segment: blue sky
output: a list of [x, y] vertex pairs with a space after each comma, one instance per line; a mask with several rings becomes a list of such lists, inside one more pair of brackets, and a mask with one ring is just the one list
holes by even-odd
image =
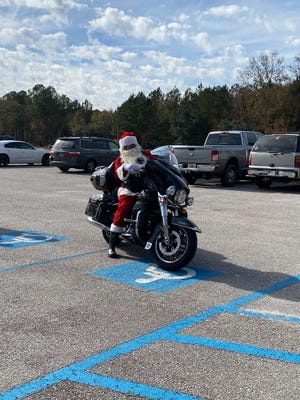
[[88, 101], [99, 110], [114, 110], [132, 95], [141, 91], [146, 95], [159, 87], [165, 94], [176, 87], [183, 93], [188, 88], [193, 90], [201, 83], [204, 87], [238, 83], [237, 72], [247, 66], [251, 57], [257, 57], [264, 52], [277, 51], [279, 56], [283, 58], [287, 68], [300, 53], [300, 3], [296, 1], [273, 0], [231, 1], [161, 0], [143, 1], [131, 0], [91, 1], [71, 0], [0, 0], [0, 97], [12, 91], [28, 90], [37, 84], [54, 87], [59, 95], [66, 94], [71, 100]]

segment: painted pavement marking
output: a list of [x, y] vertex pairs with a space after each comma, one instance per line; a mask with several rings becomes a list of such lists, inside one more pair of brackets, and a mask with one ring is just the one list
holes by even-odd
[[0, 246], [9, 249], [13, 249], [30, 246], [41, 245], [43, 244], [69, 240], [67, 237], [41, 232], [29, 230], [30, 231], [10, 231], [4, 232], [6, 231], [0, 233]]
[[189, 285], [197, 283], [202, 280], [210, 279], [220, 274], [221, 273], [191, 266], [185, 267], [178, 271], [174, 272], [170, 272], [160, 269], [154, 262], [142, 260], [103, 269], [90, 272], [90, 274], [122, 282], [131, 285], [141, 287], [147, 290], [163, 293], [172, 290]]
[[108, 250], [106, 249], [103, 249], [99, 250], [95, 250], [76, 254], [62, 257], [38, 261], [26, 264], [16, 265], [4, 267], [0, 268], [0, 273], [6, 272], [14, 270], [20, 269], [37, 266], [45, 264], [49, 264], [72, 259], [80, 257], [84, 257], [90, 255], [102, 253], [103, 252]]
[[[272, 285], [258, 292], [254, 292], [231, 301], [229, 303], [217, 306], [192, 316], [175, 322], [167, 326], [124, 343], [106, 351], [97, 354], [49, 374], [0, 394], [0, 399], [7, 400], [20, 399], [45, 389], [50, 386], [66, 380], [102, 388], [125, 394], [138, 395], [151, 399], [178, 400], [202, 400], [192, 395], [172, 391], [146, 385], [136, 382], [128, 381], [114, 377], [92, 373], [88, 371], [99, 365], [120, 356], [142, 348], [158, 341], [172, 341], [208, 347], [248, 355], [291, 363], [300, 364], [300, 354], [283, 351], [276, 349], [267, 349], [255, 346], [192, 336], [179, 333], [185, 329], [223, 313], [236, 313], [240, 307], [244, 307], [273, 293], [299, 283], [300, 275], [298, 275]], [[282, 318], [273, 314], [262, 314], [256, 313], [255, 318], [259, 318], [265, 315], [274, 320]], [[297, 319], [292, 322], [299, 323]]]

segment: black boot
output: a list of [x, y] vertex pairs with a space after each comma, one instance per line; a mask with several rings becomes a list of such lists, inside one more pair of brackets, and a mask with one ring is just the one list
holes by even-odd
[[115, 247], [118, 242], [119, 236], [120, 234], [116, 232], [110, 232], [110, 240], [109, 244], [108, 257], [113, 258], [118, 258], [118, 256], [115, 250]]

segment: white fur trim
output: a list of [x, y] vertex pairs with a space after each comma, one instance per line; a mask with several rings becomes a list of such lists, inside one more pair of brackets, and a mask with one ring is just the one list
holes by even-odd
[[125, 181], [128, 177], [129, 176], [129, 172], [128, 171], [124, 171], [123, 164], [116, 170], [116, 172], [118, 176], [121, 181]]
[[117, 233], [121, 233], [123, 232], [123, 228], [116, 225], [112, 223], [110, 227], [110, 231], [113, 232]]
[[124, 187], [120, 187], [118, 190], [118, 197], [120, 197], [122, 195], [134, 196], [139, 192], [135, 193], [133, 192], [128, 189], [129, 188]]
[[134, 136], [125, 136], [125, 137], [119, 140], [119, 144], [121, 148], [122, 147], [128, 146], [132, 144], [135, 144], [137, 147], [138, 143], [137, 138]]

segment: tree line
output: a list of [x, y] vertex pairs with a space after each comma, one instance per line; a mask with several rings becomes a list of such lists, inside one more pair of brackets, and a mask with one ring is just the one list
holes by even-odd
[[132, 95], [115, 110], [94, 110], [92, 104], [87, 100], [82, 103], [70, 100], [66, 95], [59, 95], [53, 87], [46, 87], [41, 84], [36, 85], [29, 91], [11, 92], [0, 98], [0, 134], [9, 134], [20, 140], [25, 140], [40, 146], [51, 146], [59, 136], [100, 136], [111, 137], [117, 141], [122, 130], [134, 131], [138, 136], [142, 145], [151, 148], [166, 144], [203, 144], [209, 131], [235, 129], [259, 131], [265, 133], [277, 132], [300, 131], [300, 55], [295, 57], [293, 64], [286, 69], [283, 58], [275, 51], [271, 53], [263, 53], [256, 58], [251, 58], [246, 68], [239, 72], [238, 82], [230, 87], [225, 86], [205, 87], [201, 84], [194, 90], [188, 89], [182, 94], [176, 87], [166, 94], [159, 87], [147, 95], [142, 92]]

